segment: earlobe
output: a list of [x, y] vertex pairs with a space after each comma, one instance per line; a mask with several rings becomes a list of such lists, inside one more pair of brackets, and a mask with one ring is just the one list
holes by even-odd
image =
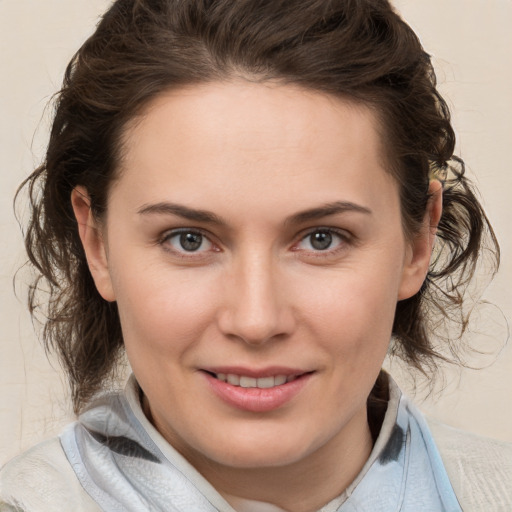
[[430, 196], [425, 215], [422, 228], [415, 238], [410, 243], [405, 258], [401, 284], [398, 295], [398, 300], [403, 300], [411, 297], [419, 291], [428, 273], [431, 257], [437, 231], [437, 227], [441, 218], [442, 212], [442, 185], [438, 180], [433, 180], [430, 184], [429, 191]]
[[111, 302], [115, 300], [110, 274], [105, 243], [102, 231], [92, 213], [89, 194], [85, 188], [81, 186], [77, 186], [71, 193], [71, 201], [75, 217], [77, 221], [79, 234], [85, 253], [89, 269], [94, 280], [97, 290], [104, 299]]

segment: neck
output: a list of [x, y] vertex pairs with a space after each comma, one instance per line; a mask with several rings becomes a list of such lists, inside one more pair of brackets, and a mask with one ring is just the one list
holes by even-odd
[[365, 412], [362, 418], [354, 418], [344, 431], [303, 460], [285, 466], [258, 468], [243, 468], [214, 465], [204, 460], [189, 460], [225, 498], [234, 505], [238, 498], [270, 503], [286, 510], [297, 512], [310, 512], [318, 510], [324, 505], [341, 494], [355, 479], [370, 456], [373, 444]]

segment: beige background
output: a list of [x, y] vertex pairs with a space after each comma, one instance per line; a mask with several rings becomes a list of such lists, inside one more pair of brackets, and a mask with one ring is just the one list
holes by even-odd
[[[13, 214], [12, 199], [17, 186], [39, 160], [44, 148], [48, 124], [43, 112], [49, 97], [58, 89], [65, 66], [73, 52], [93, 29], [97, 17], [110, 2], [101, 0], [0, 0], [0, 230], [0, 312], [2, 329], [0, 335], [0, 464], [35, 442], [58, 432], [71, 417], [62, 377], [57, 364], [50, 365], [38, 343], [24, 304], [26, 274], [20, 272], [17, 287], [19, 298], [14, 295], [13, 276], [24, 260], [21, 235]], [[512, 60], [509, 55], [512, 44], [512, 0], [395, 0], [397, 7], [420, 35], [426, 48], [434, 57], [441, 87], [454, 111], [454, 122], [459, 138], [459, 151], [475, 175], [488, 212], [502, 244], [503, 264], [499, 274], [483, 296], [494, 305], [483, 308], [474, 327], [479, 332], [471, 341], [484, 350], [496, 353], [505, 336], [506, 322], [512, 323], [512, 295], [508, 286], [512, 281], [512, 175], [509, 158], [512, 142]], [[417, 400], [428, 413], [454, 426], [512, 442], [512, 342], [509, 342], [493, 365], [483, 370], [450, 371], [435, 393], [426, 402], [421, 402], [421, 389], [417, 394]], [[392, 369], [406, 388], [410, 389], [409, 374], [394, 365]], [[496, 358], [491, 354], [471, 359], [475, 365], [484, 366]]]

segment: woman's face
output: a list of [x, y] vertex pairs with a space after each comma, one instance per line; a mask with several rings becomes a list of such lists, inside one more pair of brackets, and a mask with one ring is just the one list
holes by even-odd
[[[299, 464], [319, 455], [329, 458], [351, 448], [357, 438], [369, 441], [365, 403], [387, 351], [397, 301], [418, 291], [428, 266], [428, 243], [424, 237], [412, 243], [404, 240], [397, 183], [385, 169], [375, 116], [367, 108], [325, 95], [285, 85], [238, 83], [216, 83], [169, 92], [156, 99], [126, 131], [120, 177], [111, 190], [102, 238], [95, 238], [94, 231], [81, 227], [89, 261], [99, 292], [108, 300], [117, 300], [128, 358], [149, 403], [153, 422], [163, 436], [198, 466], [260, 468]], [[80, 221], [80, 206], [75, 206]]]

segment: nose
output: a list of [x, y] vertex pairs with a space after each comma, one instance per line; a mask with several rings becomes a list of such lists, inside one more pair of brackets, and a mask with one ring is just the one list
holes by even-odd
[[224, 335], [241, 340], [250, 345], [258, 346], [272, 340], [286, 337], [292, 333], [295, 323], [291, 301], [291, 297], [287, 296], [283, 278], [272, 258], [256, 254], [252, 254], [240, 259], [232, 268], [225, 281], [223, 294], [227, 298], [219, 314], [219, 326]]

